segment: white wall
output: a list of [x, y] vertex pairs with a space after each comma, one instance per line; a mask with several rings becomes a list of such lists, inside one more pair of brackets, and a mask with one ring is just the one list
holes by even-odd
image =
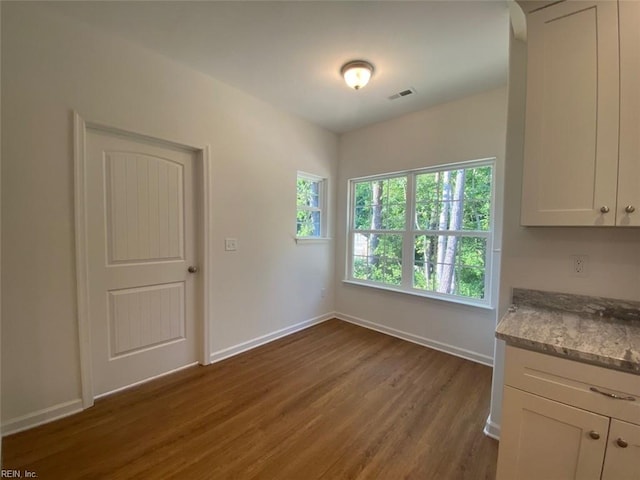
[[[506, 116], [506, 87], [469, 97], [345, 134], [341, 137], [338, 183], [338, 205], [336, 234], [336, 309], [343, 318], [359, 321], [364, 320], [385, 331], [392, 331], [407, 338], [490, 364], [493, 359], [494, 334], [496, 315], [495, 311], [343, 283], [345, 272], [347, 189], [348, 178], [490, 157], [497, 157], [496, 177], [500, 186], [504, 159]], [[501, 210], [496, 211], [497, 231], [495, 247], [499, 249]], [[502, 203], [502, 193], [499, 187], [497, 205]], [[497, 278], [494, 286], [497, 292]]]
[[[595, 228], [520, 227], [520, 210], [521, 206], [526, 82], [526, 44], [511, 37], [509, 92], [509, 101], [505, 174], [505, 197], [500, 314], [504, 313], [510, 302], [512, 288], [518, 287], [635, 300], [640, 300], [640, 228]], [[498, 341], [496, 347], [491, 416], [495, 428], [499, 427], [502, 402], [504, 342]], [[588, 255], [588, 276], [583, 278], [571, 275], [572, 263], [571, 256], [577, 254]]]
[[[193, 146], [211, 145], [213, 164], [213, 272], [211, 335], [212, 350], [216, 352], [333, 311], [333, 244], [295, 245], [295, 190], [297, 169], [330, 178], [330, 209], [334, 209], [337, 166], [337, 136], [278, 110], [235, 89], [156, 54], [83, 25], [43, 13], [40, 6], [22, 2], [2, 3], [2, 247], [3, 251], [2, 286], [2, 422], [6, 425], [21, 417], [21, 424], [80, 398], [80, 388], [74, 253], [72, 110], [77, 110], [85, 119]], [[224, 238], [237, 236], [240, 248], [234, 253], [223, 252]], [[320, 288], [327, 287], [327, 296], [321, 299]]]

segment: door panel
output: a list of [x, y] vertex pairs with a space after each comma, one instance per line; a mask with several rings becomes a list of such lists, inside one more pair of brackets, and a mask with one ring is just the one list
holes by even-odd
[[609, 418], [553, 401], [506, 386], [504, 390], [504, 401], [497, 475], [497, 480], [529, 480], [552, 479], [575, 480], [599, 480], [605, 450]]
[[87, 130], [87, 193], [89, 272], [89, 305], [94, 397], [196, 362], [197, 358], [195, 312], [196, 276], [187, 272], [187, 266], [196, 264], [194, 213], [194, 153], [131, 137], [126, 137], [95, 130]]
[[184, 166], [164, 159], [146, 155], [138, 155], [126, 152], [109, 152], [105, 158], [107, 179], [106, 200], [108, 220], [108, 250], [110, 263], [180, 259], [184, 258], [183, 176]]
[[[619, 106], [619, 88], [617, 3], [606, 1], [583, 1], [579, 2], [562, 2], [531, 14], [527, 17], [528, 27], [527, 100], [521, 221], [522, 225], [561, 225], [565, 226], [614, 225], [617, 181]], [[610, 213], [602, 214], [600, 208], [609, 207]]]
[[640, 478], [640, 426], [617, 420], [612, 418], [610, 429], [602, 480], [636, 480]]
[[109, 291], [109, 317], [110, 359], [142, 348], [160, 345], [168, 342], [185, 339], [185, 323], [184, 282], [175, 283], [145, 287]]
[[618, 189], [618, 199], [616, 215], [617, 225], [626, 226], [640, 226], [640, 164], [640, 86], [638, 80], [640, 76], [640, 13], [640, 2], [634, 1], [620, 1], [619, 6], [620, 24], [620, 143]]

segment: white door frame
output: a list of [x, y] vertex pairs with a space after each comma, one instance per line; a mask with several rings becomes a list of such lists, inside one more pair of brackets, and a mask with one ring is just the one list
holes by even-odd
[[201, 282], [199, 299], [202, 308], [196, 308], [195, 312], [201, 312], [196, 320], [199, 348], [198, 356], [200, 365], [210, 364], [209, 322], [212, 311], [209, 289], [212, 284], [212, 270], [210, 266], [213, 253], [210, 240], [210, 231], [213, 224], [211, 204], [211, 162], [209, 145], [198, 147], [170, 141], [85, 120], [78, 112], [74, 111], [74, 173], [75, 235], [77, 303], [81, 382], [83, 409], [94, 405], [89, 307], [88, 240], [86, 165], [86, 135], [88, 130], [111, 133], [144, 140], [190, 151], [196, 153], [195, 180], [197, 184], [196, 193], [196, 236], [196, 243], [199, 247], [198, 255], [201, 260]]

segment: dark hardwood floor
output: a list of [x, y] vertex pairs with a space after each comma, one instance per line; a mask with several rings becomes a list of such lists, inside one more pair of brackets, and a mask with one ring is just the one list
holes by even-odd
[[208, 367], [194, 367], [97, 401], [94, 407], [76, 415], [3, 439], [3, 468], [35, 471], [40, 479], [261, 479], [312, 480], [365, 479], [388, 480], [411, 479], [495, 479], [498, 443], [481, 433], [489, 410], [491, 368], [336, 320], [332, 320]]

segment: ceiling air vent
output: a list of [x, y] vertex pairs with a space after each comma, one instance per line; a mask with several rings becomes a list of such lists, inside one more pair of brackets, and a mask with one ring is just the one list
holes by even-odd
[[411, 87], [409, 88], [394, 94], [388, 97], [389, 100], [393, 100], [415, 94], [416, 93], [415, 88]]

